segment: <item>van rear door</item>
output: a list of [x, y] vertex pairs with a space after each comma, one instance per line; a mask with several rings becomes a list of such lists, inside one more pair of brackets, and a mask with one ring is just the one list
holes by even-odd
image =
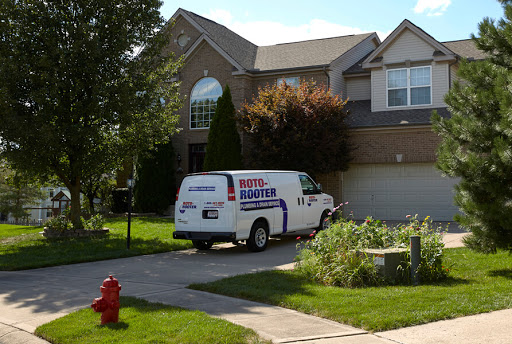
[[201, 207], [201, 232], [231, 232], [235, 231], [234, 194], [234, 190], [231, 186], [231, 201], [230, 198], [230, 191], [228, 187], [228, 178], [232, 176], [217, 174], [208, 174], [203, 176], [203, 197]]
[[175, 208], [175, 212], [176, 222], [175, 220], [176, 231], [188, 231], [201, 232], [201, 224], [202, 210], [201, 205], [203, 201], [203, 192], [200, 192], [204, 186], [204, 177], [201, 175], [193, 175], [185, 177], [179, 191], [178, 199]]
[[233, 232], [235, 223], [234, 204], [234, 189], [232, 188], [232, 201], [229, 201], [229, 195], [228, 180], [232, 176], [223, 174], [206, 174], [189, 175], [183, 180], [176, 205], [176, 231], [197, 232]]

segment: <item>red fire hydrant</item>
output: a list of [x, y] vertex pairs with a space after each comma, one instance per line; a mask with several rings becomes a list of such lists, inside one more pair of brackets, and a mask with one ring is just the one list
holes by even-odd
[[99, 288], [103, 296], [99, 298], [95, 298], [91, 306], [95, 312], [102, 312], [101, 319], [101, 324], [103, 325], [111, 322], [118, 323], [120, 305], [119, 300], [119, 291], [121, 290], [121, 286], [116, 278], [109, 274], [109, 278], [105, 279], [102, 286]]

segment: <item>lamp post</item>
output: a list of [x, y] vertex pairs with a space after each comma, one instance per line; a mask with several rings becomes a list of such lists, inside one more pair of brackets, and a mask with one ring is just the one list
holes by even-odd
[[127, 179], [127, 184], [129, 192], [128, 201], [128, 215], [127, 236], [127, 248], [129, 251], [130, 247], [130, 237], [131, 221], [132, 201], [132, 192], [134, 184], [133, 173], [133, 171], [128, 180]]

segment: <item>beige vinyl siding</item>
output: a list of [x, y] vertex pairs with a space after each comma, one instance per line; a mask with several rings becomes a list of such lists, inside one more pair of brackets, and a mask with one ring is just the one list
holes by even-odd
[[457, 80], [459, 80], [458, 75], [457, 77], [458, 66], [457, 64], [450, 66], [450, 77], [452, 85], [453, 85], [453, 81], [454, 82]]
[[347, 92], [346, 94], [349, 100], [371, 100], [371, 79], [369, 75], [364, 77], [354, 77], [346, 78], [346, 86]]
[[371, 72], [372, 102], [371, 101], [372, 112], [383, 111], [387, 110], [386, 105], [386, 73], [384, 69], [380, 69], [378, 70], [374, 70]]
[[[433, 59], [434, 48], [411, 31], [407, 29], [395, 39], [395, 40], [382, 54], [384, 67], [380, 69], [375, 69], [371, 71], [372, 89], [372, 111], [389, 111], [403, 109], [445, 107], [444, 96], [449, 91], [449, 63], [442, 63], [428, 62], [424, 65], [430, 65], [432, 78], [431, 82], [432, 104], [424, 106], [396, 107], [387, 108], [386, 67], [395, 63], [400, 64], [408, 60], [412, 62], [417, 61], [427, 61]], [[405, 68], [405, 64], [402, 66], [398, 68]]]
[[445, 107], [444, 98], [445, 94], [449, 91], [449, 64], [445, 63], [441, 64], [435, 63], [432, 67], [432, 107]]
[[346, 98], [347, 92], [345, 82], [346, 82], [342, 74], [346, 70], [356, 63], [363, 57], [375, 49], [376, 45], [373, 39], [373, 36], [371, 36], [353, 48], [336, 60], [331, 64], [329, 73], [330, 81], [330, 88], [334, 94], [342, 94], [342, 98]]
[[416, 61], [427, 59], [431, 59], [435, 50], [432, 46], [419, 37], [410, 30], [406, 29], [396, 39], [382, 54], [384, 64], [407, 61], [406, 60]]

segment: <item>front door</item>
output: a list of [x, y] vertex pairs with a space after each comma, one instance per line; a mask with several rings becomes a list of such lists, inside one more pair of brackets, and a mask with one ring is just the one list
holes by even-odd
[[204, 161], [206, 152], [206, 144], [192, 144], [190, 145], [189, 146], [189, 173], [191, 173], [202, 172], [203, 170]]

